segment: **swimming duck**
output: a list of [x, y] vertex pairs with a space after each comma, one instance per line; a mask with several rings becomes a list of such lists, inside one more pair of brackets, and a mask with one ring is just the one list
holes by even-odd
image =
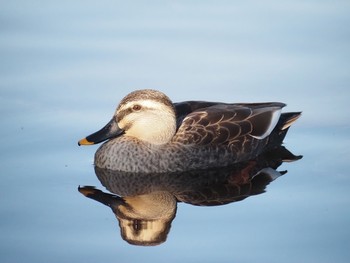
[[258, 103], [225, 103], [198, 101], [190, 101], [174, 103], [162, 92], [149, 89], [133, 91], [122, 99], [111, 121], [100, 130], [79, 141], [78, 145], [89, 145], [107, 141], [99, 147], [95, 154], [94, 165], [100, 168], [137, 173], [150, 173], [177, 172], [227, 166], [256, 157], [265, 150], [281, 143], [290, 125], [300, 116], [301, 112], [285, 113], [281, 114], [281, 110], [286, 104], [278, 102]]

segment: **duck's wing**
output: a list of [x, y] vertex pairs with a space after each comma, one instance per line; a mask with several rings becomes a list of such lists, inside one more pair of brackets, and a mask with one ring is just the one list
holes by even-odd
[[216, 102], [196, 101], [186, 101], [182, 102], [174, 103], [175, 110], [176, 112], [177, 128], [179, 128], [183, 121], [185, 117], [186, 117], [191, 113], [199, 109], [203, 109], [216, 105], [221, 104]]
[[175, 105], [179, 124], [177, 132], [173, 139], [174, 142], [179, 142], [185, 144], [207, 145], [210, 144], [230, 144], [238, 140], [243, 136], [250, 136], [259, 139], [263, 139], [270, 135], [277, 123], [281, 114], [281, 109], [286, 105], [278, 102], [264, 103], [242, 104], [222, 104], [206, 102], [188, 102]]

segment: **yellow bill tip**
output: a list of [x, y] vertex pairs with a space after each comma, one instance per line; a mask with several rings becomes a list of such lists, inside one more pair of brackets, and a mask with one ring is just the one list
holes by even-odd
[[85, 138], [84, 138], [82, 139], [78, 142], [79, 147], [81, 145], [91, 145], [95, 143], [89, 141]]

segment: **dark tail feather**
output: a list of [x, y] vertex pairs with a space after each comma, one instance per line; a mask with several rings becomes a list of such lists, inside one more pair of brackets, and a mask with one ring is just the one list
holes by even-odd
[[279, 130], [283, 130], [287, 129], [301, 116], [301, 112], [289, 112], [287, 113], [282, 113], [278, 122], [276, 126]]
[[271, 134], [269, 138], [269, 143], [273, 148], [273, 146], [282, 144], [283, 141], [285, 137], [290, 126], [301, 116], [301, 112], [288, 112], [286, 113], [282, 113], [278, 122], [276, 126]]

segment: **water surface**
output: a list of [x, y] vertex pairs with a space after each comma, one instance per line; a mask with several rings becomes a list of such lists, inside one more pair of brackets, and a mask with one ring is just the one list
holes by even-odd
[[[240, 3], [229, 1], [212, 2], [208, 1], [152, 1], [142, 2], [100, 1], [96, 3], [89, 1], [15, 1], [1, 3], [0, 20], [0, 83], [1, 145], [0, 252], [0, 262], [200, 262], [347, 262], [350, 255], [350, 232], [348, 225], [350, 218], [349, 175], [350, 144], [349, 135], [350, 131], [348, 101], [350, 97], [349, 84], [349, 30], [350, 6], [347, 1], [269, 1], [262, 3], [253, 0]], [[103, 126], [111, 117], [117, 102], [130, 91], [142, 88], [155, 88], [164, 92], [175, 101], [194, 99], [233, 102], [281, 101], [288, 104], [286, 111], [303, 111], [303, 115], [289, 131], [285, 144], [293, 153], [304, 155], [303, 159], [293, 163], [282, 164], [281, 169], [289, 172], [268, 185], [266, 193], [223, 206], [201, 207], [180, 203], [166, 242], [156, 247], [131, 246], [120, 237], [118, 222], [110, 209], [86, 198], [78, 192], [78, 185], [92, 185], [106, 191], [95, 176], [92, 162], [96, 146], [82, 148], [77, 146], [78, 140]]]

